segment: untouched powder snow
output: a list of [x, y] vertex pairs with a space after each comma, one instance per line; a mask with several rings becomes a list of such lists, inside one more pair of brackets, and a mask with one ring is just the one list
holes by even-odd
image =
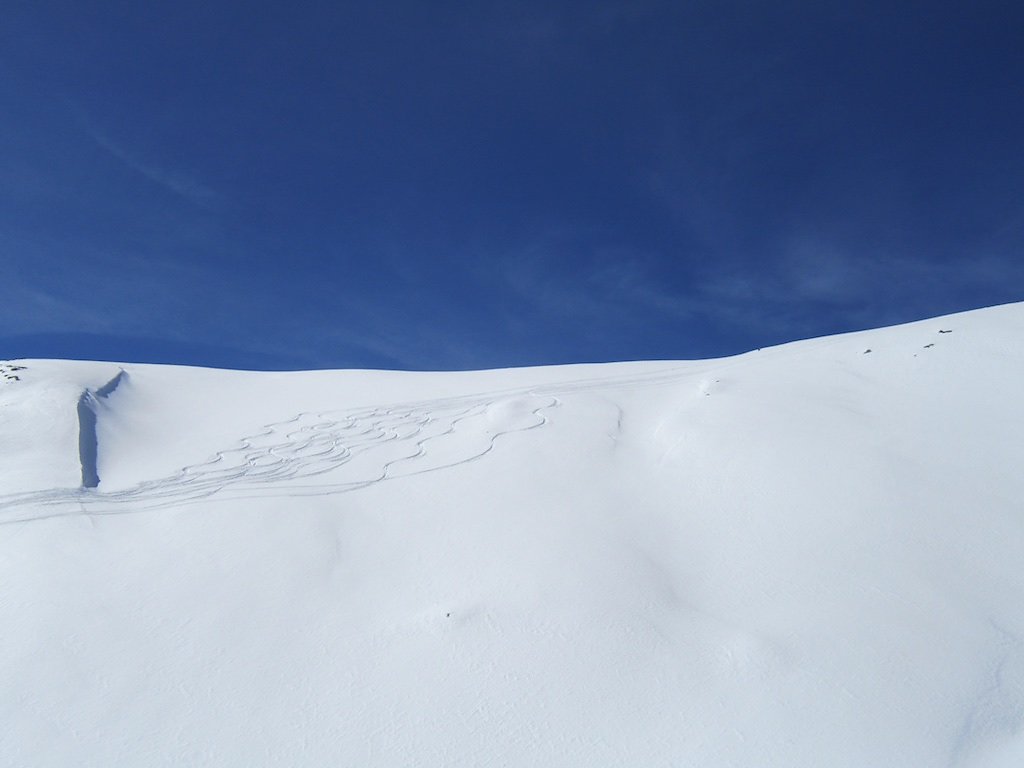
[[883, 329], [801, 342], [720, 360], [592, 365], [459, 373], [327, 372], [255, 373], [126, 364], [31, 360], [0, 364], [0, 766], [850, 766], [1022, 766], [1024, 756], [1024, 303]]

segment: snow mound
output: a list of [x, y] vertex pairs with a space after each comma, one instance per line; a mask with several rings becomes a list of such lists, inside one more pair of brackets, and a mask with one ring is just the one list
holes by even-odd
[[334, 372], [256, 373], [145, 365], [31, 360], [0, 364], [0, 718], [0, 765], [502, 765], [1019, 766], [1024, 759], [1024, 303], [901, 326], [800, 342], [719, 360], [572, 366], [458, 373]]

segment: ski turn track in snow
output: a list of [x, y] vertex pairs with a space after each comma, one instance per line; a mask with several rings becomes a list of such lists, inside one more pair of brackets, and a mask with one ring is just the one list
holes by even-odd
[[[206, 498], [229, 499], [285, 494], [292, 496], [316, 496], [350, 492], [392, 479], [441, 470], [481, 459], [493, 451], [501, 437], [542, 428], [549, 422], [549, 413], [563, 404], [562, 398], [610, 387], [619, 388], [659, 384], [680, 379], [680, 373], [671, 371], [644, 375], [573, 381], [554, 386], [345, 410], [300, 413], [287, 420], [266, 425], [262, 431], [242, 438], [236, 446], [219, 451], [205, 462], [187, 466], [174, 476], [145, 481], [127, 489], [103, 493], [96, 468], [96, 424], [90, 430], [92, 451], [88, 476], [96, 481], [75, 489], [51, 489], [0, 497], [0, 525], [77, 514], [121, 514], [171, 507]], [[686, 377], [695, 372], [688, 367]]]

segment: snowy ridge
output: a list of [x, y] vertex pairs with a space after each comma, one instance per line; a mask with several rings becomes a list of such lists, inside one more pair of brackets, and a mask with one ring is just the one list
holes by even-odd
[[0, 391], [0, 686], [0, 765], [391, 765], [1016, 766], [1024, 763], [1024, 345], [1024, 305], [1009, 305], [919, 323], [785, 345], [727, 359], [437, 374], [352, 371], [267, 374], [105, 363], [18, 361]]

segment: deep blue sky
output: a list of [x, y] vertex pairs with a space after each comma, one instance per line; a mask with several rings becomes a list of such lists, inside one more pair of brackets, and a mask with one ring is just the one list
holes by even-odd
[[425, 2], [8, 2], [0, 26], [0, 357], [78, 357], [262, 368], [319, 367], [469, 368], [582, 361], [715, 356], [796, 339], [1024, 299], [1024, 4], [973, 2]]

